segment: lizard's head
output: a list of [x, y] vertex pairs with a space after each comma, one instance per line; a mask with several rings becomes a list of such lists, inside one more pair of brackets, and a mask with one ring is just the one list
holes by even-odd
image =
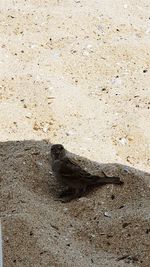
[[56, 145], [52, 145], [51, 150], [51, 155], [52, 159], [59, 159], [63, 158], [66, 154], [65, 149], [63, 146], [64, 145], [58, 144], [54, 144]]

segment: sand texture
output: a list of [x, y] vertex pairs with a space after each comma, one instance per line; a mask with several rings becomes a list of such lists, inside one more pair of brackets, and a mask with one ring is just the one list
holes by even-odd
[[[4, 267], [86, 267], [128, 267], [149, 267], [150, 259], [150, 110], [150, 0], [115, 0], [90, 1], [86, 0], [30, 0], [25, 1], [17, 0], [2, 0], [0, 4], [0, 30], [1, 34], [0, 59], [0, 209], [3, 243]], [[95, 174], [101, 174], [103, 170], [109, 175], [118, 175], [124, 182], [124, 186], [108, 185], [94, 189], [86, 195], [69, 203], [61, 203], [57, 196], [61, 188], [52, 174], [51, 169], [50, 148], [53, 143], [62, 143], [80, 165]]]

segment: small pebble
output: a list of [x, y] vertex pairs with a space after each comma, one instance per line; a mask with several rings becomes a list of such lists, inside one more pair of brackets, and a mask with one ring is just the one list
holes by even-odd
[[122, 80], [120, 79], [118, 75], [116, 77], [112, 79], [111, 83], [117, 86], [121, 85], [122, 84]]
[[89, 54], [89, 52], [87, 51], [83, 51], [83, 53], [81, 53], [85, 56], [88, 56]]
[[121, 209], [125, 207], [126, 206], [122, 205], [118, 208]]
[[122, 227], [125, 228], [132, 223], [126, 223], [126, 222], [122, 224]]
[[70, 131], [66, 132], [67, 137], [68, 136], [76, 134], [75, 133], [75, 131]]
[[26, 116], [26, 118], [29, 118], [29, 120], [32, 116], [29, 112]]
[[63, 210], [65, 214], [67, 213], [68, 209], [69, 208], [64, 208]]
[[129, 167], [125, 167], [123, 171], [127, 173], [130, 173], [129, 169], [127, 168]]
[[123, 145], [127, 145], [128, 142], [126, 138], [119, 138], [119, 143]]
[[38, 161], [36, 161], [36, 165], [38, 166], [42, 166], [44, 164], [42, 162]]
[[145, 73], [149, 70], [145, 69], [144, 68], [143, 73]]
[[45, 134], [48, 130], [49, 128], [49, 125], [47, 124], [42, 128], [44, 129], [42, 129]]
[[112, 217], [110, 213], [109, 212], [105, 212], [104, 215], [106, 217], [112, 218], [110, 217]]

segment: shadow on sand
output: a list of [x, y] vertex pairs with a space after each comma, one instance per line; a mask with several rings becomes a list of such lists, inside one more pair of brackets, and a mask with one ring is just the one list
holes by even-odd
[[[78, 219], [78, 224], [75, 228], [72, 237], [86, 242], [92, 242], [89, 246], [93, 246], [89, 250], [93, 249], [98, 252], [95, 257], [98, 257], [99, 250], [115, 253], [117, 255], [127, 254], [127, 257], [136, 252], [136, 258], [132, 259], [131, 257], [128, 259], [130, 263], [134, 263], [134, 259], [138, 262], [139, 266], [146, 266], [148, 259], [147, 241], [142, 237], [141, 228], [148, 236], [149, 230], [147, 223], [149, 194], [150, 174], [121, 164], [101, 164], [87, 159], [71, 153], [70, 154], [81, 166], [86, 168], [90, 173], [101, 175], [102, 171], [111, 176], [119, 176], [124, 183], [123, 186], [106, 185], [93, 191], [85, 198], [65, 204], [59, 203], [56, 199], [57, 194], [61, 186], [57, 184], [51, 172], [50, 157], [50, 146], [52, 145], [45, 140], [39, 141], [29, 140], [27, 141], [9, 141], [0, 143], [0, 170], [1, 196], [0, 204], [1, 212], [1, 217], [5, 235], [4, 240], [4, 255], [6, 266], [15, 266], [16, 262], [22, 266], [31, 266], [34, 262], [34, 266], [49, 266], [47, 265], [42, 265], [41, 243], [38, 243], [38, 237], [32, 233], [29, 215], [24, 221], [29, 220], [27, 230], [24, 223], [12, 221], [13, 229], [9, 227], [8, 218], [16, 214], [34, 214], [35, 222], [35, 228], [40, 229], [40, 220], [42, 220], [42, 227], [45, 227], [43, 231], [47, 233], [49, 224], [48, 220], [52, 217], [55, 222], [59, 220], [59, 216], [63, 218], [67, 217], [66, 225], [72, 221]], [[61, 253], [58, 258], [53, 254], [51, 244], [48, 249], [47, 262], [56, 266], [63, 262]], [[98, 208], [103, 211], [110, 210], [116, 214], [110, 223], [101, 213], [98, 215]], [[89, 232], [94, 232], [93, 236], [99, 235], [96, 240], [90, 241]], [[71, 252], [67, 252], [68, 262], [75, 262], [78, 267], [75, 258], [71, 261]], [[119, 233], [116, 231], [121, 227], [124, 222], [124, 233], [121, 229]], [[69, 219], [63, 210], [67, 206]], [[133, 232], [135, 232], [131, 242], [127, 242]], [[12, 233], [15, 240], [15, 244], [11, 243], [11, 239]], [[137, 242], [144, 242], [137, 249]], [[143, 248], [143, 252], [140, 256], [138, 252]], [[46, 238], [43, 245], [49, 244]], [[59, 231], [59, 235], [63, 234], [63, 230]], [[137, 209], [136, 216], [132, 215]], [[85, 224], [89, 220], [89, 227]], [[134, 231], [136, 226], [139, 232]], [[30, 238], [26, 237], [28, 231]], [[36, 202], [34, 207], [31, 202]], [[119, 266], [117, 261], [114, 266]], [[21, 236], [17, 234], [20, 230]], [[51, 206], [51, 212], [48, 210]], [[137, 220], [140, 220], [137, 226]], [[32, 241], [29, 240], [32, 235]], [[24, 253], [24, 247], [27, 247]], [[63, 246], [62, 250], [64, 250], [64, 243]], [[129, 231], [126, 231], [127, 227]], [[105, 237], [109, 234], [109, 237]]]

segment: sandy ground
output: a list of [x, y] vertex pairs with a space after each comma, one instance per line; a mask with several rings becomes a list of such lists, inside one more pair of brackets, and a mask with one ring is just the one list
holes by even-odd
[[[0, 30], [1, 34], [0, 67], [0, 165], [1, 198], [0, 202], [4, 252], [4, 267], [11, 267], [45, 266], [49, 267], [66, 266], [115, 266], [119, 267], [134, 266], [148, 267], [150, 260], [149, 251], [150, 217], [150, 174], [150, 118], [150, 71], [149, 67], [150, 57], [150, 0], [87, 1], [35, 0], [25, 1], [5, 0], [0, 3]], [[93, 191], [88, 195], [70, 203], [64, 204], [57, 201], [57, 194], [60, 188], [51, 173], [50, 158], [50, 146], [54, 143], [62, 143], [69, 151], [73, 152], [76, 159], [93, 173], [100, 173], [103, 168], [111, 175], [119, 175], [125, 183], [122, 187], [110, 185]]]

